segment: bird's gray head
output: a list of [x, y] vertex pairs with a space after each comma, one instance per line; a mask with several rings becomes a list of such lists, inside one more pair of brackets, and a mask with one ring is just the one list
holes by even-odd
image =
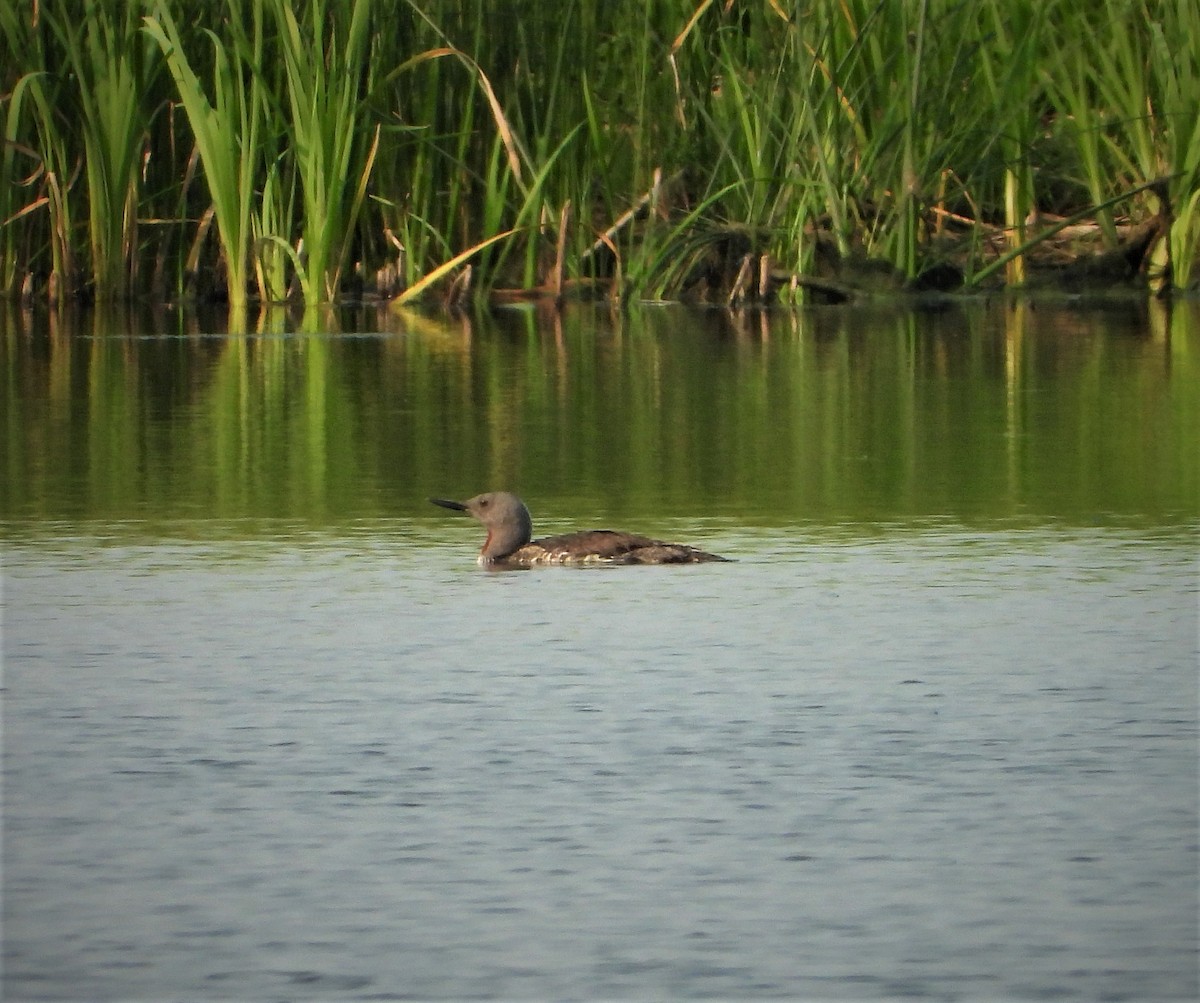
[[532, 537], [532, 521], [528, 509], [516, 495], [509, 492], [491, 492], [478, 495], [463, 502], [434, 498], [429, 499], [432, 503], [450, 509], [465, 512], [481, 522], [487, 530], [487, 537], [481, 551], [481, 560], [490, 563], [505, 558], [530, 541]]

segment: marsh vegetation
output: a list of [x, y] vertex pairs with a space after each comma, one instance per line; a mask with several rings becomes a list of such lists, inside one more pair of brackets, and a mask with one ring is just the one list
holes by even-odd
[[793, 301], [893, 290], [1135, 282], [1159, 291], [1194, 286], [1200, 277], [1200, 0], [932, 0], [568, 2], [556, 4], [446, 0], [222, 0], [197, 10], [181, 0], [15, 0], [0, 7], [0, 294], [31, 299], [224, 299], [236, 307], [251, 302], [538, 296]]

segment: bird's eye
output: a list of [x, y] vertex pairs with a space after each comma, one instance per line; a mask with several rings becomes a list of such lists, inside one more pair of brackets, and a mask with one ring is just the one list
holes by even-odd
[[484, 498], [486, 499], [481, 500], [480, 505], [482, 508], [486, 508], [489, 504], [491, 500]]

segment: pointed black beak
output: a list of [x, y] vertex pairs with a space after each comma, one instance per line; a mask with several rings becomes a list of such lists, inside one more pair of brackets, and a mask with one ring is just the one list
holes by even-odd
[[467, 511], [466, 505], [458, 501], [435, 498], [430, 498], [429, 501], [434, 504], [448, 509], [460, 511]]

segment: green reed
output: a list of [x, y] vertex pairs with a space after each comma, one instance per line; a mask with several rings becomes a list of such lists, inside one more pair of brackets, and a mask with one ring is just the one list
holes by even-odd
[[1094, 222], [1111, 248], [1134, 226], [1158, 219], [1165, 235], [1151, 250], [1150, 274], [1181, 288], [1200, 280], [1200, 33], [1200, 0], [977, 0], [827, 0], [730, 4], [708, 0], [546, 4], [473, 0], [219, 0], [201, 20], [184, 0], [17, 0], [0, 6], [0, 294], [15, 295], [23, 288], [94, 297], [224, 295], [234, 304], [294, 297], [310, 303], [374, 292], [540, 290], [559, 295], [573, 279], [625, 297], [728, 296], [755, 269], [754, 295], [789, 287], [785, 280], [867, 259], [888, 264], [899, 283], [947, 260], [971, 283], [991, 281], [1004, 254], [1009, 284], [1026, 281], [1024, 265], [1047, 238], [1038, 215]]
[[274, 0], [268, 5], [276, 21], [288, 109], [283, 118], [302, 193], [301, 235], [303, 254], [297, 269], [306, 303], [325, 302], [335, 297], [378, 145], [378, 126], [373, 135], [363, 122], [363, 95], [371, 93], [370, 73], [374, 63], [368, 57], [369, 1], [357, 0], [347, 4], [313, 0], [299, 21], [289, 0]]
[[[137, 31], [137, 11], [119, 0], [106, 0], [89, 7], [83, 20], [73, 25], [62, 18], [53, 23], [78, 84], [89, 222], [90, 258], [95, 294], [101, 298], [125, 298], [136, 279], [140, 258], [138, 251], [138, 210], [147, 113], [141, 104], [152, 91], [151, 77], [156, 67], [147, 41]], [[47, 9], [48, 20], [55, 16]]]
[[[23, 50], [25, 72], [14, 80], [5, 105], [5, 190], [0, 202], [3, 218], [26, 217], [40, 205], [46, 206], [57, 293], [73, 295], [85, 269], [98, 298], [125, 298], [139, 266], [137, 218], [146, 112], [142, 102], [151, 89], [152, 62], [146, 59], [146, 45], [138, 31], [138, 12], [111, 0], [90, 3], [82, 13], [51, 6], [41, 12], [38, 32], [24, 33], [18, 12], [8, 7], [0, 16], [0, 28], [9, 47]], [[16, 278], [15, 231], [5, 227], [4, 289], [10, 289]], [[16, 175], [15, 155], [22, 150], [23, 139], [39, 164], [22, 179]], [[42, 180], [41, 197], [18, 206], [18, 192], [37, 176]], [[86, 248], [81, 247], [73, 221], [76, 211], [87, 211]], [[20, 126], [27, 108], [31, 127], [22, 138]], [[70, 190], [75, 185], [86, 194], [82, 200], [73, 199]]]
[[263, 57], [263, 15], [261, 4], [250, 1], [247, 9], [240, 0], [225, 0], [228, 36], [224, 39], [206, 28], [204, 41], [211, 49], [212, 70], [206, 87], [183, 40], [177, 16], [165, 0], [159, 0], [145, 20], [145, 31], [159, 44], [189, 122], [212, 201], [226, 278], [226, 290], [231, 306], [241, 309], [247, 301], [254, 231], [255, 190], [262, 177], [262, 143], [266, 138], [268, 101], [258, 69]]
[[[47, 274], [50, 299], [57, 300], [76, 291], [77, 276], [71, 191], [79, 158], [76, 146], [79, 137], [69, 127], [73, 120], [74, 90], [67, 74], [53, 72], [61, 54], [55, 51], [53, 33], [43, 23], [40, 30], [28, 31], [17, 10], [5, 4], [0, 10], [10, 73], [4, 80], [5, 144], [4, 165], [9, 172], [0, 185], [8, 189], [3, 199], [9, 208], [16, 208], [18, 187], [25, 190], [27, 202], [1, 220], [5, 232], [4, 251], [21, 256], [15, 261], [6, 261], [2, 271], [13, 285], [36, 261]], [[39, 239], [23, 238], [21, 231], [37, 225]], [[19, 167], [17, 153], [28, 153], [29, 168]]]
[[[1037, 80], [1040, 67], [1047, 53], [1041, 48], [1046, 36], [1043, 21], [1049, 7], [1041, 4], [1019, 4], [1003, 9], [997, 4], [990, 4], [981, 26], [981, 46], [989, 42], [980, 60], [980, 70], [992, 106], [999, 106], [1017, 95], [1037, 95]], [[1031, 155], [1039, 127], [1040, 103], [1028, 101], [1012, 110], [996, 137], [996, 147], [1003, 161], [1003, 222], [1008, 248], [1018, 248], [1025, 244], [1027, 222], [1036, 205]], [[1025, 257], [1017, 253], [1007, 260], [1007, 279], [1012, 284], [1023, 284], [1026, 280]]]

